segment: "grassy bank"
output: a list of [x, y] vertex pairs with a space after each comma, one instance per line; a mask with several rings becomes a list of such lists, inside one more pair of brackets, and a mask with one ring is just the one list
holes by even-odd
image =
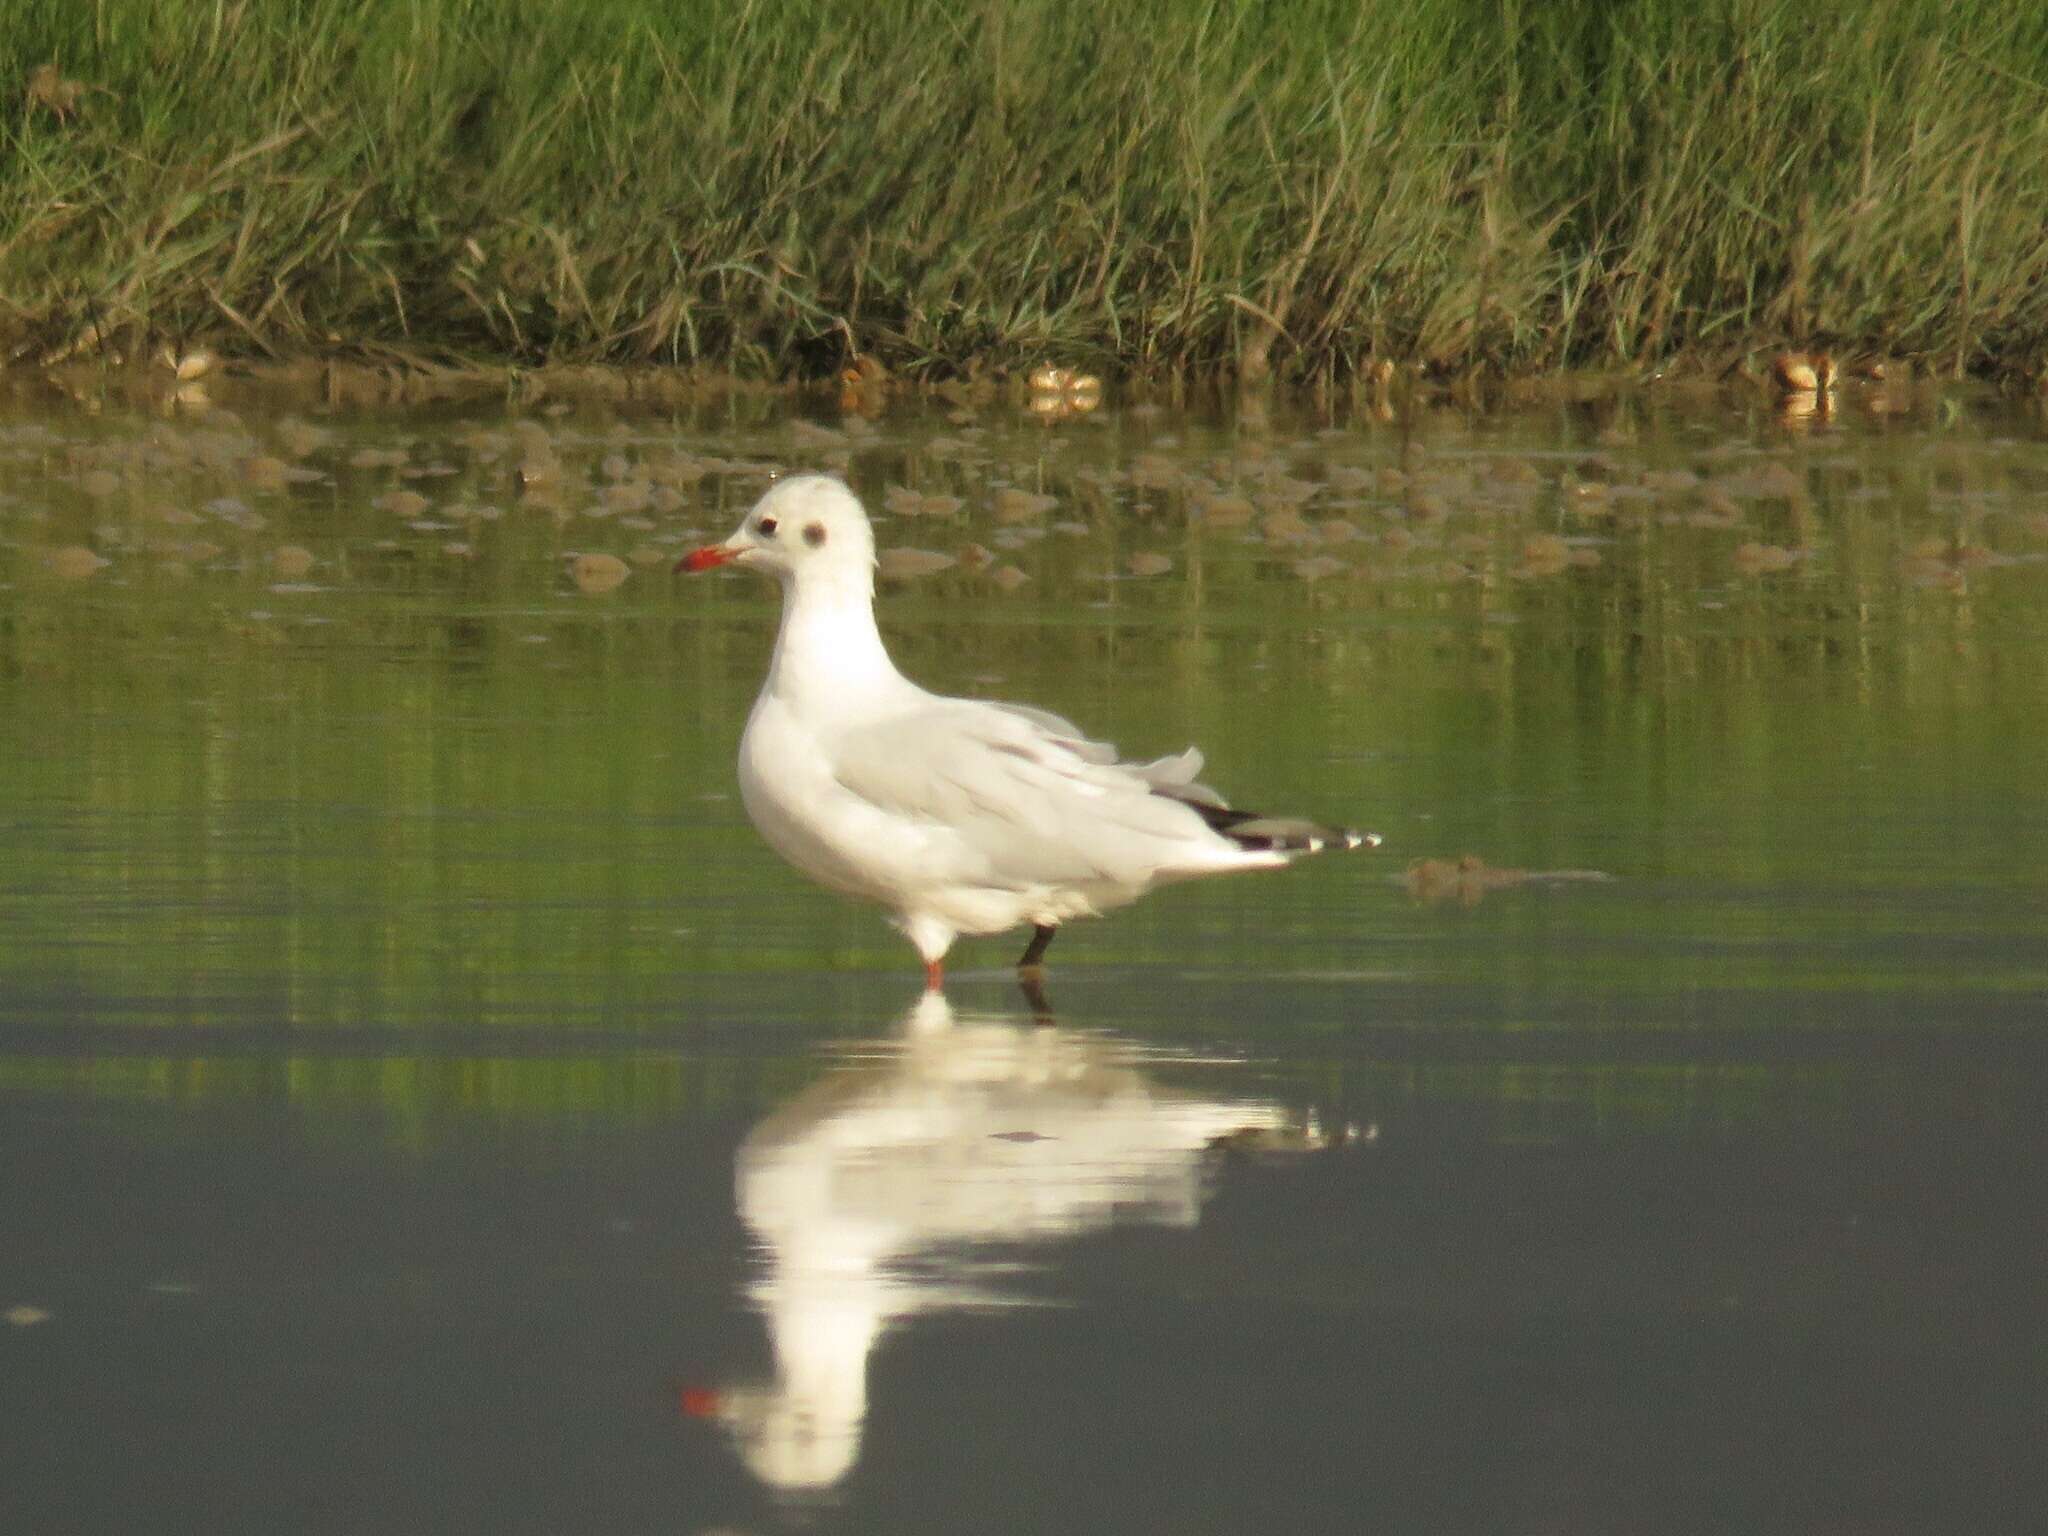
[[0, 40], [0, 354], [23, 365], [60, 353], [204, 339], [246, 353], [371, 344], [438, 358], [668, 360], [767, 376], [830, 371], [854, 344], [896, 368], [935, 373], [1056, 353], [1113, 367], [1342, 373], [1379, 354], [1452, 370], [1692, 360], [1707, 367], [1785, 340], [1912, 354], [1944, 370], [2032, 371], [2048, 348], [2048, 14], [2002, 0], [1867, 0], [1839, 11], [1798, 1], [1280, 0], [1276, 3], [885, 0], [676, 7], [643, 0], [417, 0], [410, 3], [25, 0]]

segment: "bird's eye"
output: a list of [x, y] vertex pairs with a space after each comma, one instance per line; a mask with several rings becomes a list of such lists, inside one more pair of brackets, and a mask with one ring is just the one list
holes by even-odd
[[764, 537], [773, 537], [776, 533], [778, 524], [776, 518], [764, 516], [756, 523], [757, 533]]

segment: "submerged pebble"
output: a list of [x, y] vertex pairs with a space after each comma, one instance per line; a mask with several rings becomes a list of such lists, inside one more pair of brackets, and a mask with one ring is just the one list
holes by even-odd
[[571, 573], [576, 586], [584, 592], [594, 594], [608, 593], [621, 585], [631, 573], [631, 567], [619, 557], [608, 553], [580, 553], [572, 559]]
[[1797, 563], [1799, 557], [1796, 551], [1780, 546], [1752, 541], [1746, 541], [1735, 548], [1732, 557], [1735, 568], [1745, 574], [1761, 574], [1785, 570]]
[[378, 509], [402, 517], [413, 517], [430, 505], [428, 498], [417, 492], [401, 488], [386, 493], [374, 499], [371, 504]]
[[53, 574], [65, 580], [77, 580], [90, 577], [112, 563], [85, 546], [72, 545], [49, 550], [43, 555], [43, 564]]
[[954, 556], [933, 550], [904, 547], [892, 547], [881, 552], [877, 562], [880, 575], [885, 579], [900, 580], [920, 578], [951, 568], [957, 563]]
[[1306, 582], [1313, 583], [1345, 573], [1351, 568], [1347, 562], [1330, 556], [1314, 556], [1293, 563], [1289, 568], [1295, 576]]

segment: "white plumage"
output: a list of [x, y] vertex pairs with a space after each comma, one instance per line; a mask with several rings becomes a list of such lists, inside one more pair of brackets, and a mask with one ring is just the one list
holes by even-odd
[[1196, 779], [1203, 761], [1196, 750], [1146, 763], [1126, 762], [1058, 716], [1031, 707], [935, 696], [902, 676], [886, 652], [873, 616], [874, 543], [867, 517], [851, 490], [835, 479], [807, 474], [779, 481], [764, 495], [730, 539], [687, 556], [677, 568], [697, 571], [730, 563], [775, 574], [784, 588], [782, 621], [768, 675], [740, 743], [739, 776], [744, 805], [762, 836], [795, 867], [830, 889], [883, 905], [918, 949], [934, 988], [953, 939], [1031, 924], [1038, 931], [1023, 964], [1035, 964], [1058, 924], [1128, 903], [1158, 884], [1203, 875], [1279, 866], [1326, 846], [1372, 846], [1377, 837], [1237, 812]]

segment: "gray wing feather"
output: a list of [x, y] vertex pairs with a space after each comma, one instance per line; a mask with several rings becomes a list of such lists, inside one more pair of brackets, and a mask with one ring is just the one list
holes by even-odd
[[1191, 746], [1182, 752], [1141, 764], [1120, 762], [1117, 750], [1112, 744], [1095, 741], [1085, 736], [1075, 724], [1054, 713], [1029, 706], [1003, 703], [989, 706], [1028, 721], [1050, 739], [1092, 764], [1116, 765], [1139, 776], [1157, 793], [1195, 804], [1228, 810], [1227, 802], [1213, 787], [1195, 781], [1205, 761], [1200, 750]]
[[1002, 703], [990, 703], [986, 707], [1022, 719], [1033, 726], [1047, 738], [1073, 752], [1084, 761], [1092, 764], [1109, 765], [1117, 762], [1118, 754], [1114, 745], [1092, 740], [1070, 721], [1052, 712], [1025, 705]]
[[1214, 802], [1214, 793], [1193, 782], [1202, 760], [1194, 750], [1143, 765], [1119, 763], [1113, 747], [1087, 740], [1062, 718], [1029, 708], [937, 699], [910, 712], [848, 732], [834, 745], [834, 774], [843, 787], [877, 807], [928, 826], [935, 854], [964, 879], [1012, 888], [1103, 881], [1144, 885], [1167, 870], [1211, 865], [1224, 843], [1183, 800]]

